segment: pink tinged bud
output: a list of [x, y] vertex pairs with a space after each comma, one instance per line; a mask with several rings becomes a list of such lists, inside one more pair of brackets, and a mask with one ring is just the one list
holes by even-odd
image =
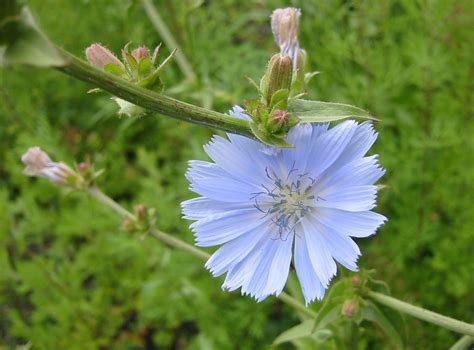
[[277, 44], [280, 48], [280, 53], [289, 55], [292, 59], [295, 67], [296, 65], [299, 48], [298, 38], [299, 20], [301, 13], [300, 9], [288, 7], [290, 8], [278, 9], [274, 10], [271, 17], [271, 27]]
[[74, 173], [66, 164], [62, 163], [53, 162], [47, 154], [38, 147], [32, 147], [22, 156], [21, 160], [26, 166], [23, 172], [27, 175], [30, 176], [44, 177], [55, 183], [61, 184], [65, 184], [68, 178], [75, 175]]
[[272, 112], [270, 117], [273, 123], [280, 127], [285, 124], [289, 117], [289, 113], [288, 112], [276, 109]]
[[88, 62], [93, 65], [99, 68], [103, 68], [107, 64], [113, 64], [123, 68], [123, 65], [113, 53], [104, 47], [99, 44], [93, 44], [87, 48], [85, 52]]
[[358, 304], [357, 300], [348, 300], [343, 304], [342, 311], [343, 315], [347, 317], [348, 318], [352, 318], [357, 313], [358, 309]]
[[149, 51], [148, 49], [144, 47], [140, 47], [135, 49], [131, 52], [132, 56], [139, 62], [145, 58], [149, 57]]

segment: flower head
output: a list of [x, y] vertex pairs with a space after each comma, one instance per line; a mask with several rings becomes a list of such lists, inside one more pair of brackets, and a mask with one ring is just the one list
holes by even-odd
[[26, 166], [23, 172], [29, 176], [37, 176], [44, 177], [55, 183], [62, 184], [66, 184], [69, 178], [75, 176], [74, 171], [65, 164], [61, 162], [53, 162], [48, 155], [38, 147], [30, 147], [21, 159]]
[[[191, 225], [198, 246], [221, 246], [205, 264], [215, 277], [227, 273], [223, 288], [231, 291], [241, 288], [242, 294], [248, 294], [260, 301], [273, 294], [277, 295], [282, 291], [287, 279], [292, 259], [307, 303], [323, 297], [326, 288], [337, 270], [336, 261], [351, 270], [357, 270], [357, 259], [361, 252], [351, 237], [366, 237], [372, 235], [387, 218], [371, 211], [375, 206], [377, 188], [373, 185], [384, 173], [375, 156], [364, 157], [377, 136], [370, 123], [359, 124], [353, 121], [346, 121], [330, 129], [327, 124], [295, 126], [289, 133], [288, 142], [294, 145], [294, 149], [280, 149], [272, 148], [242, 136], [228, 134], [228, 140], [216, 135], [204, 149], [214, 162], [191, 161], [187, 177], [191, 184], [190, 189], [202, 196], [182, 203], [184, 217], [196, 221]], [[235, 107], [231, 114], [248, 119], [240, 107]]]

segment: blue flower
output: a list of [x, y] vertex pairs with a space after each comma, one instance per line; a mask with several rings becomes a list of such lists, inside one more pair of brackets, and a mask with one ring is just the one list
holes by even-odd
[[[377, 156], [364, 156], [378, 137], [371, 124], [345, 121], [330, 129], [327, 124], [299, 125], [293, 128], [288, 135], [288, 142], [295, 146], [291, 149], [272, 148], [245, 137], [228, 133], [228, 139], [216, 136], [204, 147], [213, 162], [193, 160], [186, 175], [191, 184], [190, 189], [202, 196], [182, 203], [184, 218], [196, 221], [190, 226], [195, 234], [196, 245], [204, 247], [222, 245], [207, 262], [206, 266], [215, 277], [227, 273], [222, 289], [231, 291], [241, 288], [242, 294], [248, 294], [260, 301], [273, 294], [278, 295], [283, 289], [288, 276], [292, 259], [306, 302], [321, 299], [337, 269], [336, 262], [353, 271], [357, 270], [357, 260], [361, 252], [351, 237], [366, 237], [372, 235], [387, 218], [371, 211], [376, 205], [377, 188], [374, 184], [384, 173], [377, 160]], [[235, 107], [231, 114], [248, 119], [241, 107]]]

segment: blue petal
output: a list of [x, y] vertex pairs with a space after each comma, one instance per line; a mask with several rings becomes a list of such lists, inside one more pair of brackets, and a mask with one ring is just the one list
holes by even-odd
[[252, 203], [238, 203], [226, 202], [218, 201], [204, 197], [198, 197], [182, 202], [181, 205], [183, 214], [183, 218], [191, 220], [197, 220], [211, 216], [216, 214], [220, 214], [228, 211], [238, 209], [249, 208], [253, 206]]
[[[269, 239], [269, 237], [264, 234], [264, 227], [258, 227], [255, 229], [247, 232], [225, 244], [215, 252], [207, 262], [205, 266], [209, 269], [214, 277], [219, 276], [228, 271], [235, 265], [244, 260], [255, 247], [258, 244], [264, 239]], [[267, 225], [265, 222], [263, 225]]]
[[249, 231], [254, 229], [262, 223], [261, 214], [257, 209], [250, 207], [251, 208], [233, 210], [201, 219], [191, 224], [190, 227], [195, 233], [196, 241], [196, 246], [212, 246], [228, 242]]
[[246, 114], [242, 107], [235, 105], [229, 112], [229, 114], [235, 117], [251, 121], [250, 115]]
[[361, 253], [359, 248], [355, 242], [348, 236], [346, 234], [340, 233], [332, 229], [328, 226], [322, 225], [317, 216], [316, 215], [311, 218], [312, 223], [316, 226], [324, 239], [329, 250], [334, 259], [350, 270], [357, 271], [357, 260]]
[[[244, 182], [252, 184], [259, 184], [266, 183], [268, 180], [263, 169], [256, 169], [255, 162], [259, 160], [254, 157], [249, 157], [246, 151], [243, 151], [241, 147], [219, 136], [214, 136], [211, 141], [204, 148], [206, 152], [215, 163], [232, 176], [239, 179]], [[265, 161], [264, 157], [260, 157], [260, 162]]]
[[318, 277], [309, 256], [308, 247], [306, 240], [305, 235], [295, 235], [295, 243], [294, 256], [296, 273], [301, 285], [306, 304], [307, 305], [316, 299], [322, 299], [324, 295], [325, 290]]
[[202, 161], [189, 161], [190, 167], [186, 175], [191, 184], [190, 189], [195, 192], [201, 195], [218, 201], [231, 202], [248, 202], [253, 195], [261, 191], [259, 187], [240, 181], [232, 177], [216, 164]]
[[267, 238], [258, 244], [246, 258], [239, 263], [233, 266], [228, 273], [222, 288], [229, 290], [234, 290], [240, 287], [242, 294], [248, 294], [255, 298], [257, 301], [261, 301], [269, 295], [273, 294], [278, 295], [282, 291], [288, 276], [291, 257], [291, 250], [293, 237], [290, 237], [286, 240], [272, 239], [267, 234]]
[[358, 158], [332, 172], [327, 172], [322, 176], [318, 180], [315, 187], [315, 192], [319, 194], [322, 197], [339, 189], [348, 187], [374, 184], [384, 173], [384, 170], [379, 166], [376, 155], [370, 157]]
[[326, 243], [324, 238], [323, 238], [319, 228], [312, 223], [306, 216], [301, 222], [301, 225], [303, 229], [302, 235], [304, 235], [306, 240], [307, 248], [312, 265], [323, 287], [327, 288], [330, 281], [337, 271], [337, 267]]
[[336, 231], [353, 237], [367, 237], [374, 234], [378, 228], [387, 220], [385, 216], [370, 211], [352, 212], [337, 209], [323, 208], [318, 208], [317, 215], [318, 221], [325, 225], [330, 227]]
[[308, 145], [310, 148], [306, 165], [306, 171], [311, 177], [316, 178], [334, 162], [344, 150], [351, 139], [356, 129], [357, 124], [353, 121], [347, 121], [340, 124], [326, 132], [321, 134], [311, 145]]
[[377, 138], [378, 134], [374, 130], [371, 122], [365, 122], [358, 125], [353, 136], [341, 155], [338, 158], [331, 167], [332, 171], [348, 163], [353, 160], [364, 156], [373, 144]]
[[322, 208], [332, 208], [350, 211], [365, 211], [370, 210], [375, 207], [375, 203], [377, 191], [376, 186], [367, 185], [363, 186], [357, 186], [346, 188], [342, 188], [324, 196], [317, 196], [315, 201], [313, 203], [315, 207]]

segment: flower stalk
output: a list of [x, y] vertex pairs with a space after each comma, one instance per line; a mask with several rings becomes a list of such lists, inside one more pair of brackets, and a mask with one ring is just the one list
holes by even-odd
[[248, 121], [237, 118], [190, 104], [137, 86], [132, 83], [111, 74], [104, 72], [97, 68], [90, 65], [66, 51], [59, 48], [61, 54], [67, 62], [64, 66], [56, 68], [61, 71], [74, 77], [92, 84], [122, 99], [155, 112], [158, 112], [167, 116], [193, 123], [198, 124], [249, 137], [254, 138]]
[[368, 296], [377, 302], [388, 307], [396, 310], [400, 312], [439, 326], [453, 331], [462, 334], [474, 336], [474, 325], [445, 316], [405, 302], [383, 294], [377, 292], [369, 291]]

